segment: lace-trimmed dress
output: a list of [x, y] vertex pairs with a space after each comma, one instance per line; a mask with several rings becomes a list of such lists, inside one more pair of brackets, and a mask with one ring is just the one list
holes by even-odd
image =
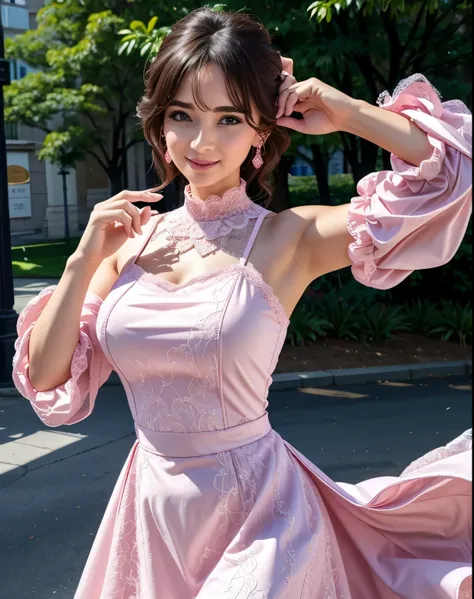
[[[113, 369], [120, 375], [133, 416], [137, 437], [113, 491], [74, 599], [458, 599], [471, 597], [471, 437], [469, 432], [411, 464], [399, 477], [379, 477], [353, 485], [334, 482], [278, 434], [270, 425], [266, 409], [269, 385], [290, 323], [277, 297], [247, 259], [268, 210], [250, 203], [243, 184], [222, 197], [202, 204], [187, 193], [185, 207], [151, 220], [136, 256], [124, 270], [105, 301], [89, 292], [82, 307], [80, 339], [73, 360], [71, 380], [51, 391], [37, 392], [28, 380], [28, 341], [33, 325], [55, 289], [47, 288], [25, 308], [19, 317], [13, 380], [47, 426], [78, 423], [92, 412], [98, 389]], [[354, 276], [373, 286], [386, 286], [417, 266], [409, 258], [421, 237], [425, 265], [445, 262], [456, 251], [469, 221], [469, 158], [455, 143], [467, 149], [467, 136], [452, 124], [456, 119], [441, 109], [431, 123], [432, 130], [445, 131], [443, 141], [436, 137], [436, 152], [430, 162], [405, 176], [395, 173], [373, 174], [359, 190], [370, 189], [370, 194], [354, 199], [350, 220], [355, 240], [352, 248]], [[161, 221], [173, 236], [206, 252], [206, 243], [216, 241], [211, 231], [248, 232], [239, 262], [198, 276], [178, 286], [136, 264]], [[425, 105], [412, 90], [411, 102], [429, 117], [439, 104]], [[439, 226], [451, 229], [440, 248]], [[401, 227], [383, 226], [395, 214]], [[408, 200], [416, 187], [418, 207]]]

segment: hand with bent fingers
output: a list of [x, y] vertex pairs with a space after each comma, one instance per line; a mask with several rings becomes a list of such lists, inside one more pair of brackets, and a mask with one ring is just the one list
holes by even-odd
[[152, 216], [159, 213], [147, 206], [141, 209], [134, 205], [135, 202], [157, 202], [162, 199], [164, 195], [151, 193], [155, 190], [137, 191], [124, 190], [111, 198], [95, 205], [77, 248], [69, 259], [73, 260], [78, 257], [82, 262], [98, 267], [102, 261], [110, 256], [119, 249], [128, 238], [133, 238], [136, 234], [142, 235], [142, 226], [147, 224]]
[[[333, 87], [313, 77], [299, 83], [293, 75], [293, 60], [282, 56], [283, 75], [285, 78], [280, 86], [278, 104], [279, 108], [276, 117], [276, 124], [305, 134], [318, 135], [327, 134], [344, 129], [347, 122], [354, 110], [354, 99]], [[294, 112], [301, 113], [303, 118], [299, 120], [290, 116]]]

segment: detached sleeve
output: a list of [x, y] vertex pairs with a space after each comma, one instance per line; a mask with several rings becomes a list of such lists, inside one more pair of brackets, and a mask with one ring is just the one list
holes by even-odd
[[80, 338], [71, 363], [71, 378], [61, 385], [47, 391], [37, 391], [31, 384], [29, 377], [29, 340], [34, 324], [52, 296], [56, 286], [51, 286], [46, 288], [37, 296], [30, 301], [20, 314], [17, 323], [17, 339], [14, 347], [16, 352], [13, 359], [13, 369], [12, 378], [17, 389], [25, 398], [29, 399], [36, 413], [45, 424], [51, 427], [74, 424], [84, 419], [91, 414], [99, 388], [107, 380], [113, 369], [100, 347], [96, 332], [97, 316], [103, 299], [88, 291], [83, 305], [80, 322]]
[[385, 91], [377, 101], [381, 108], [395, 112], [409, 118], [428, 134], [428, 139], [433, 148], [431, 157], [421, 163], [419, 167], [410, 164], [395, 155], [391, 156], [392, 171], [383, 171], [370, 174], [359, 181], [357, 188], [358, 196], [352, 199], [348, 216], [348, 228], [355, 241], [349, 247], [353, 276], [362, 284], [381, 289], [387, 289], [395, 286], [406, 278], [415, 270], [438, 267], [449, 262], [459, 247], [468, 226], [472, 208], [472, 115], [465, 105], [457, 100], [441, 103], [438, 93], [423, 75], [414, 75], [399, 84], [392, 98]]

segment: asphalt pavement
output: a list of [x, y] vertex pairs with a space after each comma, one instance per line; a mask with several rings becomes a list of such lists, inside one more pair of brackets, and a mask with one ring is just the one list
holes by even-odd
[[[0, 599], [72, 599], [89, 551], [115, 482], [135, 438], [132, 421], [123, 389], [119, 386], [103, 386], [100, 391], [95, 410], [88, 419], [71, 427], [47, 428], [38, 419], [27, 400], [18, 397], [4, 398], [0, 402]], [[271, 393], [269, 412], [272, 425], [285, 438], [336, 481], [354, 482], [380, 475], [396, 475], [415, 458], [433, 448], [444, 444], [472, 425], [471, 376], [465, 375], [436, 379], [330, 387], [309, 387], [304, 389]]]

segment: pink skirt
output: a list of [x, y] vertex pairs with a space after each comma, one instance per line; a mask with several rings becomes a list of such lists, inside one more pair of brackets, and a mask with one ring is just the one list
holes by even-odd
[[159, 433], [136, 427], [138, 437], [121, 472], [88, 559], [75, 599], [466, 599], [472, 597], [471, 572], [471, 437], [467, 432], [448, 445], [434, 450], [410, 465], [399, 477], [377, 477], [354, 485], [334, 482], [272, 429], [266, 416], [224, 431], [179, 434]]

